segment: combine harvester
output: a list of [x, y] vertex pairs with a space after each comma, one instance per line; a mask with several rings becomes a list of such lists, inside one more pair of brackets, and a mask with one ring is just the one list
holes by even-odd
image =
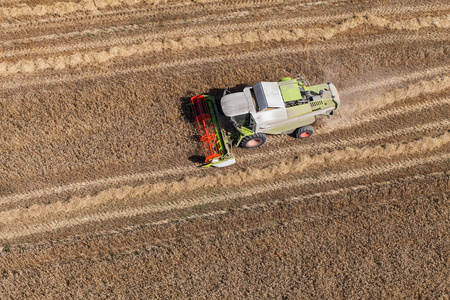
[[334, 85], [330, 83], [311, 86], [299, 75], [295, 80], [288, 77], [282, 79], [278, 82], [261, 82], [251, 87], [244, 88], [243, 92], [231, 93], [226, 88], [220, 101], [220, 112], [219, 112], [214, 96], [202, 95], [193, 96], [190, 100], [204, 154], [206, 155], [205, 164], [201, 167], [224, 167], [236, 163], [231, 151], [233, 146], [240, 146], [246, 148], [254, 148], [263, 145], [266, 141], [266, 134], [290, 134], [295, 132], [296, 137], [302, 139], [311, 136], [314, 131], [312, 125], [317, 115], [323, 115], [332, 116], [339, 107], [340, 103], [339, 95]]

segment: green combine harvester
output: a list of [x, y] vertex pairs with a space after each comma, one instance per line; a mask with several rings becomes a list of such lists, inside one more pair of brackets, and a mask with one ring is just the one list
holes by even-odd
[[233, 146], [240, 146], [246, 148], [254, 148], [263, 145], [266, 141], [266, 134], [290, 134], [294, 133], [296, 137], [301, 139], [309, 137], [314, 133], [313, 125], [316, 116], [321, 115], [333, 116], [335, 110], [339, 109], [340, 101], [338, 92], [332, 82], [311, 86], [301, 76], [294, 79], [287, 77], [277, 82], [261, 82], [253, 86], [244, 88], [243, 92], [230, 93], [227, 87], [220, 101], [220, 113], [214, 96], [198, 95], [191, 98], [191, 105], [202, 145], [203, 151], [206, 157], [204, 167], [224, 167], [236, 163], [231, 151]]

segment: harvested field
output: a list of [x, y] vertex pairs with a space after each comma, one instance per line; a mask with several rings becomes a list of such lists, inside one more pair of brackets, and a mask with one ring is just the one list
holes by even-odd
[[[165, 298], [255, 298], [259, 299], [410, 298], [450, 299], [450, 71], [450, 5], [445, 1], [376, 1], [182, 0], [50, 0], [0, 0], [0, 275], [0, 299], [105, 298], [130, 299]], [[220, 95], [227, 85], [236, 91], [261, 81], [274, 81], [301, 73], [313, 84], [332, 81], [342, 95], [342, 118], [316, 120], [314, 137], [300, 141], [289, 135], [269, 136], [267, 144], [257, 149], [234, 148], [237, 164], [221, 169], [198, 169], [201, 150], [187, 101], [196, 94]]]

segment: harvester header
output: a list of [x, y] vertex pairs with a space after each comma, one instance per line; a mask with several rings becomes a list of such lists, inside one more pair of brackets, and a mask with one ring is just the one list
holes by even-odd
[[197, 126], [198, 134], [199, 134], [203, 152], [206, 157], [204, 162], [206, 163], [203, 167], [215, 166], [216, 167], [224, 167], [235, 163], [235, 159], [231, 153], [231, 145], [219, 124], [217, 108], [216, 106], [214, 96], [198, 95], [190, 98], [192, 110]]

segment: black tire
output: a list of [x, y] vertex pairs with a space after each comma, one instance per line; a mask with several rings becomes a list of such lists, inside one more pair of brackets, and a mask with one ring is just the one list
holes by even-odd
[[297, 129], [295, 134], [297, 138], [301, 138], [300, 139], [311, 137], [309, 136], [313, 135], [314, 131], [313, 127], [309, 125], [306, 126], [302, 127], [301, 127]]
[[256, 134], [248, 136], [242, 139], [240, 146], [244, 148], [254, 148], [258, 147], [262, 145], [266, 142], [266, 134], [262, 133], [256, 133]]

